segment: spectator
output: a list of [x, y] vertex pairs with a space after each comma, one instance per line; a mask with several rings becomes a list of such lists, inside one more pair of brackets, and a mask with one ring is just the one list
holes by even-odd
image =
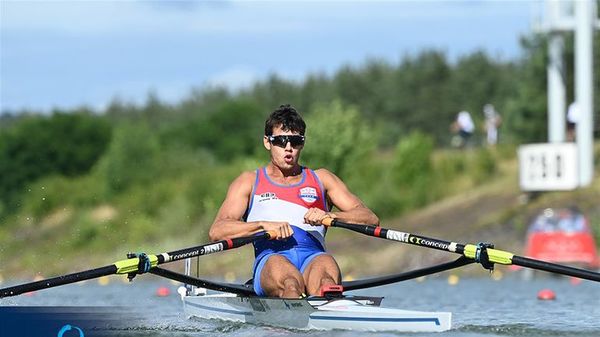
[[485, 116], [484, 129], [486, 133], [486, 141], [488, 146], [496, 146], [498, 139], [498, 129], [502, 121], [500, 116], [492, 104], [486, 104], [483, 109], [484, 115]]
[[469, 141], [474, 131], [475, 127], [474, 123], [471, 116], [469, 112], [465, 111], [462, 111], [458, 113], [456, 121], [452, 122], [451, 129], [456, 135], [452, 139], [452, 144], [454, 147], [463, 148], [469, 145]]
[[567, 113], [567, 141], [572, 142], [576, 141], [576, 125], [579, 119], [579, 110], [577, 102], [573, 102], [569, 105]]

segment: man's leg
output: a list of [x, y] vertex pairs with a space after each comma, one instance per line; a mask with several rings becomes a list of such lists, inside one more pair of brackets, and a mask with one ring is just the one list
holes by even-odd
[[340, 275], [341, 273], [339, 267], [333, 257], [327, 254], [321, 254], [314, 258], [304, 270], [303, 276], [307, 291], [309, 295], [319, 295], [320, 290], [323, 285], [333, 285], [341, 283]]
[[304, 292], [305, 287], [303, 277], [295, 266], [286, 258], [280, 255], [270, 255], [263, 268], [260, 277], [261, 286], [264, 292], [269, 296], [287, 298], [299, 298]]

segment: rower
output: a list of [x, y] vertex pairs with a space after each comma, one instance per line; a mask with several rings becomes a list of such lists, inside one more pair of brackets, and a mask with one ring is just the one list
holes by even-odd
[[[254, 277], [254, 290], [258, 295], [291, 298], [297, 298], [306, 294], [315, 296], [320, 294], [321, 286], [338, 285], [341, 281], [340, 270], [334, 258], [326, 252], [324, 219], [339, 219], [356, 223], [379, 225], [379, 218], [356, 197], [336, 175], [324, 168], [313, 170], [298, 164], [304, 146], [306, 125], [299, 113], [291, 105], [282, 105], [266, 119], [263, 141], [263, 145], [270, 155], [270, 162], [264, 167], [248, 172], [244, 172], [233, 181], [211, 227], [209, 234], [212, 241], [246, 236], [265, 231], [275, 231], [277, 240], [259, 240], [253, 243], [255, 248]], [[337, 210], [332, 212], [334, 205]]]

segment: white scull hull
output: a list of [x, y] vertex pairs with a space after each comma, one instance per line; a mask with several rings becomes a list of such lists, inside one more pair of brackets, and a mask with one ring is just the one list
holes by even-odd
[[184, 310], [188, 317], [194, 317], [212, 319], [218, 319], [299, 329], [313, 329], [326, 330], [341, 329], [363, 331], [435, 332], [445, 331], [451, 329], [451, 312], [425, 312], [404, 310], [380, 307], [381, 298], [361, 297], [354, 297], [350, 296], [338, 299], [313, 298], [309, 299], [287, 299], [238, 296], [231, 294], [219, 294], [217, 295], [183, 296]]

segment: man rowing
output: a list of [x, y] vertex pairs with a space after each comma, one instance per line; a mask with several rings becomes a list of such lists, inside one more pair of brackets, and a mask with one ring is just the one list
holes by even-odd
[[[290, 298], [297, 298], [306, 294], [318, 295], [322, 287], [339, 284], [341, 280], [340, 271], [335, 259], [325, 251], [325, 240], [326, 228], [322, 225], [325, 218], [335, 218], [354, 223], [379, 225], [379, 218], [356, 197], [337, 176], [323, 168], [314, 171], [300, 165], [299, 160], [305, 141], [306, 124], [292, 105], [282, 105], [266, 119], [263, 145], [270, 154], [270, 161], [265, 167], [252, 171], [244, 172], [233, 181], [211, 227], [209, 234], [211, 240], [220, 240], [251, 235], [263, 231], [273, 231], [277, 233], [276, 240], [261, 240], [254, 243], [255, 259], [253, 270], [253, 286], [257, 295]], [[330, 211], [334, 205], [338, 211]]]

